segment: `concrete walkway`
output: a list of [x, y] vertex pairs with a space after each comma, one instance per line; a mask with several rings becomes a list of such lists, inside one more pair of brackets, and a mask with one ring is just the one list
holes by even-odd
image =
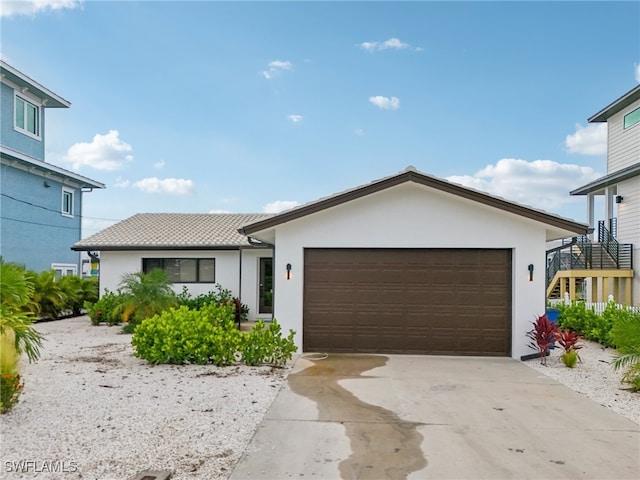
[[512, 359], [413, 356], [332, 355], [322, 360], [299, 359], [232, 474], [231, 479], [450, 479], [637, 479], [640, 472], [640, 426]]

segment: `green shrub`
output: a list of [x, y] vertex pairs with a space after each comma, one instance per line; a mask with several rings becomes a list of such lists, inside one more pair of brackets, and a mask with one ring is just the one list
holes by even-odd
[[578, 358], [579, 358], [577, 351], [572, 349], [570, 349], [566, 351], [561, 355], [561, 359], [565, 366], [569, 368], [573, 368], [576, 366]]
[[104, 294], [96, 303], [85, 302], [84, 307], [87, 311], [87, 315], [90, 317], [92, 324], [97, 325], [104, 323], [111, 325], [117, 325], [121, 323], [123, 314], [124, 304], [126, 297], [119, 293], [115, 293], [105, 290]]
[[587, 334], [592, 329], [597, 317], [593, 309], [587, 309], [584, 302], [574, 302], [569, 306], [561, 304], [556, 307], [560, 310], [558, 321], [558, 326], [565, 330], [576, 331], [586, 338], [588, 338]]
[[184, 306], [173, 308], [153, 317], [145, 319], [135, 329], [132, 340], [136, 356], [144, 359], [153, 364], [165, 363], [174, 364], [204, 364], [229, 365], [235, 362], [235, 356], [240, 340], [240, 332], [234, 327], [232, 307], [215, 304], [207, 304], [200, 310], [192, 310]]
[[177, 295], [177, 299], [178, 305], [184, 305], [191, 309], [200, 309], [205, 305], [212, 303], [222, 304], [224, 305], [232, 303], [235, 309], [234, 319], [237, 324], [247, 320], [249, 311], [248, 306], [242, 303], [239, 298], [233, 296], [231, 290], [223, 289], [221, 285], [216, 284], [216, 291], [211, 291], [205, 294], [201, 294], [195, 297], [190, 294], [186, 286], [183, 286], [182, 292]]
[[286, 338], [282, 336], [281, 327], [275, 319], [266, 328], [263, 321], [259, 320], [250, 332], [243, 334], [243, 338], [240, 347], [240, 360], [247, 365], [260, 365], [265, 364], [283, 366], [287, 361], [291, 359], [293, 354], [298, 349], [294, 344], [293, 338], [295, 333], [292, 329]]

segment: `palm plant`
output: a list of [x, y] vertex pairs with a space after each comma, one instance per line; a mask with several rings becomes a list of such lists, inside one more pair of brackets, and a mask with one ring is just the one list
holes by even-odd
[[30, 361], [38, 360], [40, 354], [39, 350], [42, 345], [42, 337], [31, 325], [35, 318], [29, 308], [34, 290], [33, 284], [29, 281], [27, 273], [24, 269], [15, 265], [4, 263], [0, 257], [0, 334], [6, 338], [13, 338], [13, 343], [18, 354], [25, 353]]
[[124, 307], [124, 314], [125, 320], [133, 320], [137, 322], [152, 316], [177, 305], [177, 298], [171, 287], [172, 284], [166, 272], [161, 269], [154, 269], [147, 273], [136, 272], [123, 275], [119, 287], [119, 291], [125, 296]]
[[33, 272], [27, 272], [28, 278], [34, 284], [33, 301], [35, 308], [34, 313], [42, 318], [57, 318], [65, 308], [67, 297], [56, 280], [54, 270], [49, 270], [37, 274]]
[[616, 358], [613, 364], [613, 368], [616, 370], [627, 368], [621, 380], [631, 385], [629, 389], [634, 392], [640, 392], [640, 345], [636, 345], [635, 347], [629, 349], [628, 353], [619, 354]]

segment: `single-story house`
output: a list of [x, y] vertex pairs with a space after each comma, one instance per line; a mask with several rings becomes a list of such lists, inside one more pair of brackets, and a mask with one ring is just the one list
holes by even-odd
[[296, 330], [295, 342], [304, 352], [385, 353], [502, 356], [520, 357], [532, 353], [525, 335], [534, 319], [545, 312], [545, 248], [548, 241], [587, 233], [586, 225], [427, 175], [411, 167], [399, 173], [274, 215], [191, 214], [138, 214], [74, 245], [73, 249], [101, 252], [101, 288], [114, 289], [124, 273], [162, 266], [174, 276], [178, 290], [186, 283], [195, 293], [208, 290], [215, 282], [234, 292], [249, 306], [253, 317], [274, 316], [285, 330]]

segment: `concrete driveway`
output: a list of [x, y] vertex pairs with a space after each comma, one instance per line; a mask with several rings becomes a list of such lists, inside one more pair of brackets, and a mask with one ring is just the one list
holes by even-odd
[[638, 479], [640, 472], [640, 426], [515, 360], [505, 358], [357, 355], [331, 355], [325, 359], [299, 358], [233, 473], [231, 479], [462, 479]]

